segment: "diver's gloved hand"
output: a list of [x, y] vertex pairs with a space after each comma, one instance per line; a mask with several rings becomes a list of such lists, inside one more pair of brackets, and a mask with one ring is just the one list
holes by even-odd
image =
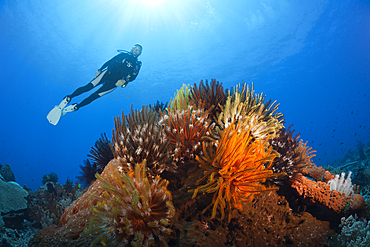
[[95, 74], [95, 78], [96, 78], [100, 75], [101, 71], [102, 70], [98, 70]]
[[125, 87], [127, 84], [127, 82], [125, 80], [121, 79], [122, 80], [118, 80], [115, 85], [118, 87], [121, 86], [121, 87]]

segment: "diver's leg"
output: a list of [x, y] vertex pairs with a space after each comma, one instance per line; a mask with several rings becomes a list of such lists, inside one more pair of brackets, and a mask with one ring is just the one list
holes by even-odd
[[80, 104], [75, 105], [75, 110], [77, 110], [80, 108], [89, 104], [93, 101], [102, 96], [113, 91], [116, 88], [115, 83], [107, 83], [102, 86], [102, 87], [92, 94], [87, 98], [83, 100]]
[[64, 98], [67, 98], [68, 103], [69, 103], [71, 99], [81, 94], [89, 91], [98, 85], [105, 81], [101, 79], [103, 78], [103, 77], [107, 71], [108, 70], [106, 70], [101, 73], [100, 74], [99, 76], [95, 78], [90, 82], [88, 84], [77, 89], [70, 95], [68, 95]]

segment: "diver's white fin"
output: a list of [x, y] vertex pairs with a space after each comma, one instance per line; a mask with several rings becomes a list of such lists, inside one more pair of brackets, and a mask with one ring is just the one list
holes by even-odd
[[73, 104], [64, 108], [63, 110], [62, 108], [62, 112], [61, 114], [63, 117], [66, 113], [76, 111], [77, 109], [77, 103]]
[[49, 122], [50, 123], [54, 125], [56, 125], [59, 121], [60, 118], [62, 114], [62, 110], [59, 106], [55, 106], [49, 113], [47, 116], [47, 118]]
[[70, 102], [71, 98], [68, 96], [66, 96], [59, 105], [55, 106], [49, 113], [47, 116], [48, 122], [54, 125], [55, 125], [58, 123], [61, 116], [65, 115], [64, 109], [69, 102]]
[[65, 106], [66, 108], [66, 106], [70, 101], [71, 99], [67, 96], [66, 96], [59, 105], [59, 108], [63, 109]]

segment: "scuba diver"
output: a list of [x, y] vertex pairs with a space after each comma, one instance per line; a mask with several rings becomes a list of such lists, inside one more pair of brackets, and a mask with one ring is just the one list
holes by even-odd
[[[130, 82], [136, 79], [142, 64], [142, 62], [138, 61], [138, 57], [142, 52], [142, 46], [139, 44], [135, 44], [130, 52], [118, 50], [120, 53], [102, 65], [100, 69], [95, 74], [95, 78], [90, 82], [88, 84], [77, 89], [70, 95], [65, 96], [61, 103], [52, 109], [47, 116], [47, 118], [51, 124], [56, 125], [61, 117], [67, 113], [75, 111], [84, 106], [87, 105], [98, 98], [106, 94], [111, 92], [119, 86], [124, 87]], [[69, 106], [67, 106], [73, 98], [94, 88], [99, 85], [103, 85], [98, 90], [85, 99], [80, 104], [75, 103]]]

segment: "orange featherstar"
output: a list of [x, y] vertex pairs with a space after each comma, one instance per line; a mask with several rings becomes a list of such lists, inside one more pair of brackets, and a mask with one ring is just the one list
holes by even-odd
[[204, 213], [213, 205], [212, 215], [211, 218], [215, 218], [218, 207], [221, 213], [221, 221], [225, 216], [224, 212], [227, 205], [229, 216], [229, 223], [231, 219], [231, 205], [242, 211], [242, 201], [252, 201], [253, 195], [264, 191], [277, 189], [277, 187], [266, 188], [262, 183], [268, 178], [276, 176], [271, 169], [272, 162], [276, 156], [273, 152], [272, 147], [265, 151], [265, 145], [269, 138], [263, 141], [259, 140], [253, 140], [250, 131], [244, 129], [239, 132], [232, 123], [223, 133], [215, 151], [213, 146], [210, 146], [208, 152], [204, 141], [203, 144], [203, 157], [197, 156], [196, 158], [200, 163], [200, 167], [206, 169], [203, 178], [198, 181], [199, 183], [208, 179], [207, 184], [200, 186], [194, 190], [193, 198], [200, 192], [215, 193], [211, 204], [204, 209], [202, 213]]

